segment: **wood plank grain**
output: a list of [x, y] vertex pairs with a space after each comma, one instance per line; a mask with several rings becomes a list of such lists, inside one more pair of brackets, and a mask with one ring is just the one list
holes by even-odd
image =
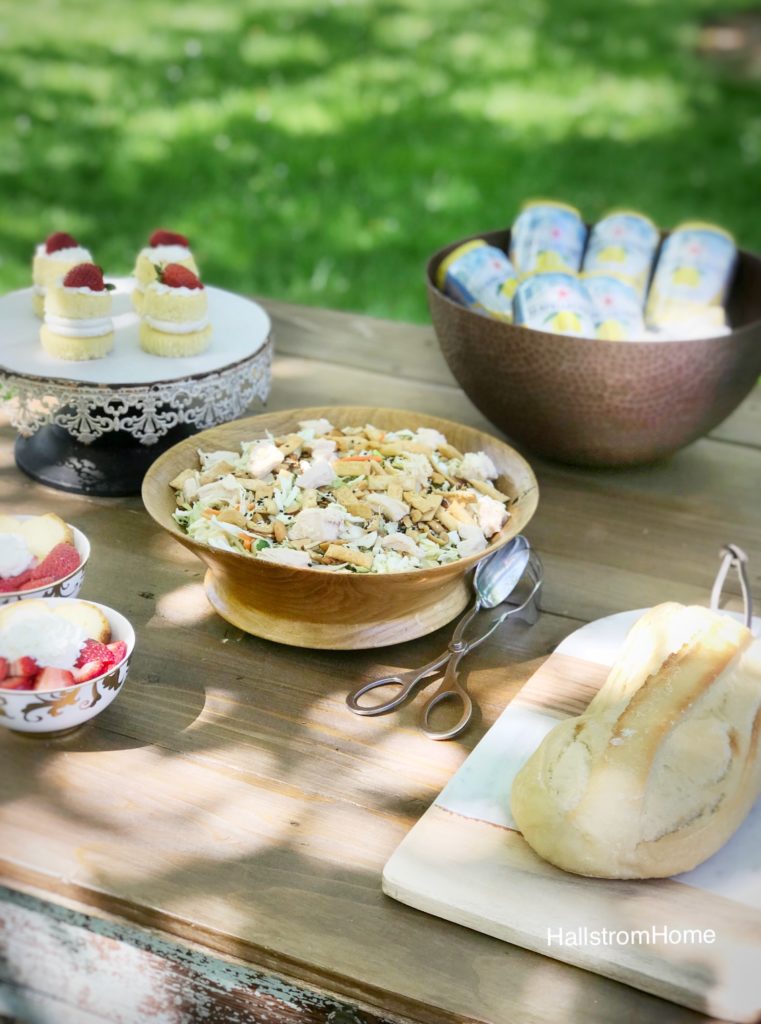
[[456, 387], [456, 383], [444, 359], [432, 328], [412, 325], [361, 315], [294, 305], [269, 299], [258, 299], [265, 307], [272, 318], [278, 353], [375, 371], [397, 377]]
[[97, 1021], [112, 1024], [183, 1024], [202, 1020], [207, 1024], [246, 1024], [252, 1020], [282, 1024], [391, 1024], [391, 1020], [280, 975], [269, 974], [233, 958], [222, 958], [195, 944], [181, 944], [153, 930], [138, 929], [121, 919], [88, 913], [70, 903], [54, 905], [32, 893], [0, 888], [0, 1009], [29, 1024], [86, 1024]]
[[[0, 431], [0, 493], [3, 509], [34, 512], [54, 509], [87, 531], [95, 550], [82, 595], [114, 605], [131, 618], [140, 638], [125, 693], [87, 730], [65, 739], [41, 742], [0, 735], [0, 856], [7, 874], [181, 935], [197, 937], [213, 948], [305, 979], [346, 996], [428, 1021], [478, 1020], [501, 1024], [523, 1021], [698, 1020], [641, 993], [393, 904], [380, 894], [381, 865], [494, 718], [553, 647], [582, 620], [663, 598], [704, 599], [715, 568], [714, 547], [730, 536], [749, 547], [756, 567], [761, 563], [761, 537], [748, 506], [761, 459], [750, 447], [705, 440], [654, 472], [584, 473], [539, 462], [540, 508], [529, 532], [547, 564], [546, 612], [532, 630], [504, 631], [473, 654], [463, 673], [481, 711], [469, 734], [450, 744], [431, 744], [416, 731], [418, 701], [397, 715], [371, 721], [347, 715], [342, 703], [349, 686], [389, 670], [422, 664], [445, 646], [448, 629], [400, 647], [360, 652], [297, 652], [245, 635], [216, 617], [203, 596], [201, 564], [152, 525], [136, 500], [88, 499], [50, 491], [25, 478], [13, 466], [11, 430]], [[276, 360], [270, 409], [363, 401], [425, 411], [491, 430], [471, 403], [441, 375], [426, 384], [427, 360], [390, 362], [387, 348], [408, 335], [397, 325], [361, 355], [361, 330], [330, 349], [330, 315], [312, 333], [324, 361], [283, 355]], [[394, 374], [350, 365], [356, 359]], [[361, 327], [375, 340], [375, 323]]]

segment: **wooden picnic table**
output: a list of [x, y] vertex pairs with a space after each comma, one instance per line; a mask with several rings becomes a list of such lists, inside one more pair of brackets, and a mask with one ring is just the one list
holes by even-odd
[[[291, 1021], [371, 1022], [399, 1018], [425, 1022], [460, 1021], [609, 1024], [611, 1020], [681, 1023], [708, 1019], [644, 993], [413, 910], [382, 895], [381, 867], [509, 700], [560, 640], [586, 620], [663, 600], [705, 601], [716, 570], [719, 546], [731, 540], [748, 550], [755, 590], [761, 569], [761, 391], [757, 390], [714, 434], [659, 465], [618, 471], [582, 470], [531, 459], [540, 483], [540, 508], [526, 533], [545, 561], [546, 582], [541, 619], [530, 631], [499, 633], [469, 658], [463, 671], [481, 714], [462, 738], [432, 744], [416, 729], [417, 703], [382, 719], [355, 718], [343, 705], [349, 687], [382, 672], [421, 664], [443, 648], [448, 630], [390, 649], [337, 653], [287, 648], [243, 634], [213, 613], [204, 596], [201, 563], [153, 524], [138, 499], [93, 499], [47, 490], [16, 470], [11, 427], [0, 427], [0, 506], [3, 511], [57, 512], [86, 531], [94, 547], [82, 596], [112, 605], [131, 618], [139, 638], [127, 685], [115, 703], [87, 727], [63, 739], [36, 739], [0, 732], [0, 1016], [49, 1024], [74, 1022]], [[277, 353], [269, 408], [358, 403], [420, 410], [494, 431], [454, 383], [430, 329], [267, 301], [274, 323]]]

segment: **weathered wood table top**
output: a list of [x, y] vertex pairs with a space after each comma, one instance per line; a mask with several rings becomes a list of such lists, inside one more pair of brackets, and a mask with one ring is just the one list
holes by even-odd
[[[354, 717], [343, 706], [348, 688], [379, 673], [420, 665], [443, 647], [448, 630], [398, 647], [350, 653], [296, 650], [247, 636], [214, 615], [204, 596], [201, 563], [154, 526], [138, 499], [108, 500], [65, 495], [39, 486], [15, 469], [11, 427], [0, 428], [0, 505], [3, 511], [41, 512], [53, 509], [88, 533], [94, 550], [81, 596], [110, 604], [131, 618], [139, 637], [128, 682], [120, 698], [88, 727], [64, 739], [29, 739], [0, 729], [0, 879], [5, 885], [0, 917], [19, 940], [0, 974], [0, 1014], [13, 1005], [12, 991], [44, 1021], [100, 1021], [96, 981], [120, 941], [135, 949], [180, 941], [200, 956], [220, 955], [226, 978], [252, 985], [246, 967], [299, 979], [378, 1014], [425, 1021], [550, 1022], [685, 1022], [706, 1019], [635, 990], [414, 911], [384, 897], [379, 884], [383, 863], [506, 704], [557, 643], [586, 620], [665, 599], [705, 602], [717, 568], [719, 545], [732, 540], [749, 551], [756, 594], [761, 570], [761, 392], [757, 391], [712, 435], [658, 466], [620, 471], [584, 471], [531, 459], [540, 483], [540, 508], [527, 533], [545, 561], [544, 614], [530, 632], [500, 632], [465, 661], [463, 671], [481, 714], [462, 738], [433, 744], [415, 728], [420, 699], [397, 714], [379, 719]], [[358, 403], [422, 410], [493, 431], [451, 379], [431, 330], [271, 302], [277, 351], [269, 408]], [[101, 937], [90, 983], [74, 990], [59, 971], [37, 969], [54, 937], [79, 922]], [[150, 1009], [134, 1020], [196, 1020], [163, 1002], [159, 985], [152, 984]], [[24, 942], [24, 928], [46, 913], [59, 931]], [[233, 1011], [230, 981], [228, 1013], [214, 1020], [261, 1019]], [[81, 943], [80, 959], [93, 953]]]

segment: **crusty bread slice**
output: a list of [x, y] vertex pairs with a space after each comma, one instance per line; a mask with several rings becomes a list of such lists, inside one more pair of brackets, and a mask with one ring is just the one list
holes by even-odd
[[18, 529], [13, 531], [19, 533], [26, 542], [29, 548], [38, 560], [42, 561], [53, 548], [60, 543], [74, 544], [74, 535], [68, 524], [54, 513], [48, 513], [43, 515], [20, 521]]
[[78, 625], [90, 638], [103, 643], [109, 642], [111, 638], [111, 629], [107, 618], [95, 605], [79, 600], [69, 600], [57, 605], [53, 609], [55, 613], [64, 617]]
[[717, 851], [740, 825], [761, 790], [761, 642], [737, 621], [706, 609], [667, 603], [650, 610], [635, 624], [604, 686], [582, 715], [565, 720], [554, 727], [518, 773], [511, 788], [512, 815], [527, 842], [541, 857], [570, 872], [597, 877], [628, 878], [666, 877], [689, 870]]

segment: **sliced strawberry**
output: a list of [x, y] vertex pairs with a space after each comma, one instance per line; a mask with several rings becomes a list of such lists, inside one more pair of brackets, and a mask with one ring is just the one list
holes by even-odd
[[98, 660], [102, 661], [107, 664], [112, 664], [114, 661], [114, 656], [109, 646], [101, 643], [92, 639], [87, 639], [80, 650], [79, 656], [74, 667], [79, 668], [90, 662]]
[[159, 273], [159, 278], [161, 282], [169, 287], [175, 288], [184, 287], [190, 289], [203, 289], [203, 285], [197, 275], [187, 268], [175, 263], [170, 263], [160, 268]]
[[45, 244], [45, 251], [50, 254], [63, 249], [78, 247], [78, 243], [70, 234], [63, 232], [55, 232], [48, 237]]
[[157, 229], [151, 235], [149, 239], [149, 244], [151, 247], [169, 245], [176, 245], [188, 247], [189, 243], [187, 237], [181, 234], [164, 229]]
[[40, 668], [37, 662], [31, 657], [25, 656], [11, 662], [8, 670], [10, 676], [24, 676], [26, 677], [35, 675], [39, 672]]
[[16, 586], [19, 592], [40, 589], [56, 583], [61, 578], [56, 576], [50, 576], [34, 579], [28, 579], [25, 583], [20, 586]]
[[34, 685], [35, 677], [31, 676], [8, 676], [3, 680], [1, 689], [22, 690], [34, 690]]
[[66, 287], [86, 287], [93, 291], [102, 291], [106, 290], [102, 269], [98, 266], [92, 263], [81, 263], [72, 268], [63, 279], [63, 285]]
[[52, 577], [57, 580], [65, 577], [80, 566], [80, 557], [74, 545], [66, 542], [62, 542], [53, 547], [40, 563], [31, 570], [31, 579], [38, 579]]
[[13, 577], [0, 579], [0, 593], [7, 593], [22, 589], [31, 576], [31, 570], [26, 571]]
[[64, 669], [49, 667], [45, 667], [39, 673], [36, 678], [34, 685], [34, 690], [54, 690], [61, 689], [74, 684], [74, 677], [72, 672]]
[[123, 641], [116, 641], [106, 645], [111, 652], [114, 658], [113, 666], [115, 666], [121, 663], [127, 656], [127, 643]]
[[7, 659], [0, 657], [0, 682], [9, 676], [9, 663]]
[[109, 652], [109, 659], [96, 658], [86, 662], [82, 666], [74, 668], [73, 672], [74, 682], [79, 683], [86, 682], [110, 671], [113, 667], [113, 663], [111, 660], [111, 652]]

